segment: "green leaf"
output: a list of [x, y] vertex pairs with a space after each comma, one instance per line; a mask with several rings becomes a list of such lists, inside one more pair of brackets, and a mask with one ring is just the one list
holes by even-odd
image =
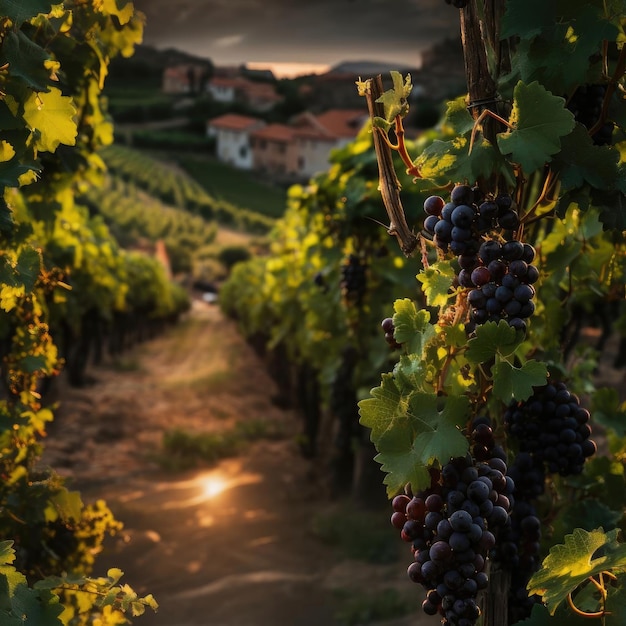
[[35, 249], [31, 247], [27, 247], [23, 249], [18, 258], [16, 269], [19, 274], [20, 283], [23, 284], [27, 293], [31, 293], [33, 290], [41, 269], [41, 257], [39, 252]]
[[515, 86], [513, 109], [509, 121], [513, 128], [507, 132], [497, 136], [498, 145], [503, 154], [510, 154], [513, 161], [520, 164], [523, 170], [529, 173], [543, 166], [561, 147], [560, 138], [570, 132], [574, 126], [574, 115], [565, 108], [565, 100], [561, 97], [553, 95], [537, 82], [526, 85], [521, 81]]
[[[623, 512], [610, 509], [605, 503], [594, 497], [586, 497], [585, 499], [572, 502], [564, 509], [562, 517], [552, 522], [558, 532], [559, 526], [563, 528], [563, 534], [577, 528], [590, 531], [596, 528], [614, 529], [617, 525], [623, 516]], [[558, 540], [558, 536], [554, 536], [553, 543]]]
[[134, 8], [133, 3], [128, 0], [103, 0], [103, 8], [110, 14], [115, 15], [118, 19], [121, 25], [128, 23], [134, 14]]
[[529, 593], [540, 595], [552, 615], [569, 594], [574, 592], [589, 576], [597, 575], [605, 571], [610, 571], [615, 574], [626, 571], [626, 546], [617, 540], [619, 529], [614, 529], [606, 534], [602, 528], [591, 531], [578, 528], [571, 534], [565, 536], [564, 543], [553, 546], [542, 564], [541, 569], [532, 576], [527, 586]]
[[41, 134], [36, 144], [40, 150], [54, 152], [60, 144], [75, 145], [77, 134], [77, 127], [73, 118], [76, 113], [71, 97], [63, 96], [58, 88], [52, 88], [49, 93], [33, 93], [24, 104], [24, 119], [33, 130], [37, 130]]
[[440, 186], [452, 182], [467, 181], [471, 183], [482, 177], [488, 178], [499, 172], [514, 185], [514, 177], [510, 167], [493, 145], [478, 134], [470, 151], [470, 140], [475, 121], [468, 111], [463, 97], [448, 103], [443, 125], [446, 134], [454, 136], [448, 140], [435, 140], [422, 151], [415, 162], [422, 176], [435, 182]]
[[77, 521], [81, 520], [83, 505], [79, 492], [75, 491], [70, 491], [63, 487], [49, 498], [49, 502], [52, 506], [60, 518], [64, 521], [68, 521], [72, 520]]
[[477, 327], [475, 333], [475, 337], [469, 340], [466, 358], [470, 361], [476, 363], [483, 363], [487, 362], [498, 354], [505, 356], [512, 354], [522, 341], [515, 330], [504, 319], [497, 322], [488, 322]]
[[387, 431], [379, 442], [379, 453], [374, 459], [382, 465], [381, 469], [387, 473], [384, 482], [388, 488], [388, 495], [391, 496], [409, 482], [415, 492], [430, 486], [430, 475], [427, 469], [436, 462], [445, 463], [452, 457], [464, 456], [469, 448], [468, 441], [459, 428], [466, 423], [469, 410], [469, 400], [463, 396], [440, 398], [433, 394], [417, 393], [411, 397], [407, 418], [394, 424], [395, 432]]
[[592, 412], [594, 420], [605, 427], [613, 431], [620, 437], [626, 436], [626, 402], [621, 401], [617, 388], [600, 388], [595, 391], [592, 400]]
[[15, 541], [11, 540], [4, 540], [0, 542], [0, 566], [5, 565], [12, 564], [15, 560], [15, 551], [13, 547]]
[[36, 91], [48, 91], [51, 83], [50, 70], [43, 64], [51, 58], [45, 50], [35, 43], [22, 31], [14, 32], [10, 31], [4, 39], [0, 53], [0, 64], [8, 63], [11, 76], [20, 77], [32, 89]]
[[516, 622], [514, 626], [563, 626], [564, 623], [568, 626], [590, 626], [589, 620], [575, 614], [568, 609], [562, 608], [558, 609], [556, 615], [551, 615], [547, 608], [541, 604], [534, 604], [530, 617], [521, 621]]
[[385, 118], [387, 122], [393, 122], [397, 116], [404, 116], [408, 111], [408, 97], [412, 88], [410, 74], [403, 80], [402, 75], [395, 70], [390, 72], [393, 83], [393, 88], [383, 93], [375, 102], [384, 104]]
[[455, 275], [455, 271], [450, 261], [439, 261], [424, 269], [417, 275], [417, 280], [422, 283], [422, 289], [426, 297], [428, 306], [439, 307], [446, 306], [449, 300], [453, 296], [450, 292]]
[[401, 407], [401, 394], [391, 374], [383, 374], [380, 386], [371, 390], [371, 398], [366, 398], [358, 403], [361, 424], [371, 429], [371, 439], [375, 446], [380, 439], [393, 425], [396, 419], [406, 417], [406, 405]]
[[556, 20], [556, 8], [553, 2], [547, 2], [543, 0], [508, 0], [503, 19], [501, 37], [503, 39], [516, 36], [523, 40], [529, 40], [540, 34], [553, 31]]
[[52, 5], [55, 2], [48, 0], [0, 0], [0, 15], [6, 16], [17, 25], [41, 13], [49, 13]]
[[528, 399], [533, 394], [533, 387], [543, 385], [546, 383], [548, 371], [545, 364], [534, 360], [529, 360], [520, 367], [516, 367], [505, 361], [497, 361], [493, 368], [493, 378], [494, 382], [493, 391], [494, 396], [498, 398], [503, 402], [508, 404], [513, 399], [520, 401]]
[[371, 390], [372, 397], [359, 402], [360, 423], [372, 430], [370, 436], [379, 453], [375, 459], [387, 474], [384, 481], [391, 496], [407, 483], [411, 483], [415, 490], [423, 489], [429, 484], [430, 478], [427, 470], [435, 461], [446, 462], [451, 456], [463, 456], [467, 451], [469, 443], [460, 429], [467, 421], [469, 410], [469, 399], [463, 396], [439, 397], [433, 393], [415, 392], [407, 396], [401, 394], [391, 374], [383, 374], [381, 386]]
[[469, 446], [468, 441], [460, 430], [467, 422], [469, 411], [469, 399], [465, 396], [451, 396], [442, 398], [433, 394], [417, 393], [411, 397], [409, 404], [411, 417], [416, 429], [417, 435], [413, 448], [420, 454], [423, 465], [429, 465], [436, 460], [443, 464], [453, 457], [464, 456]]
[[580, 124], [576, 124], [575, 129], [561, 140], [561, 151], [554, 158], [553, 166], [554, 171], [559, 173], [564, 191], [581, 187], [586, 182], [598, 189], [610, 189], [614, 187], [618, 176], [617, 166], [619, 158], [619, 152], [610, 146], [595, 146], [588, 133], [586, 128]]
[[430, 313], [426, 310], [417, 310], [414, 302], [409, 299], [402, 299], [394, 301], [394, 313], [393, 317], [394, 329], [394, 337], [396, 341], [402, 344], [406, 344], [408, 353], [422, 354], [425, 346], [435, 335], [435, 329], [430, 323]]

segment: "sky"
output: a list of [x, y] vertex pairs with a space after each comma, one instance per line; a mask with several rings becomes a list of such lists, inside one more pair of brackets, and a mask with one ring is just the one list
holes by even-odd
[[447, 37], [459, 36], [458, 11], [441, 0], [133, 0], [135, 8], [146, 15], [144, 43], [160, 48], [173, 47], [211, 60], [217, 65], [236, 65], [249, 62], [259, 66], [281, 63], [331, 66], [343, 61], [367, 60], [397, 64], [399, 68], [420, 66], [420, 51]]

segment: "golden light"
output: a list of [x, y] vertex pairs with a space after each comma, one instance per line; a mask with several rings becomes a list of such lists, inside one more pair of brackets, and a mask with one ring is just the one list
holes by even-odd
[[226, 489], [228, 485], [226, 480], [222, 477], [218, 475], [213, 474], [202, 478], [202, 491], [205, 497], [212, 498], [218, 495]]

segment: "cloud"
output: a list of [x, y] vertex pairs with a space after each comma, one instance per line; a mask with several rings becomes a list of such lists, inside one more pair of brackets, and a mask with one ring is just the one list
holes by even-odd
[[218, 48], [225, 48], [237, 46], [243, 42], [245, 38], [245, 34], [236, 34], [234, 35], [229, 35], [220, 37], [212, 40], [212, 45]]

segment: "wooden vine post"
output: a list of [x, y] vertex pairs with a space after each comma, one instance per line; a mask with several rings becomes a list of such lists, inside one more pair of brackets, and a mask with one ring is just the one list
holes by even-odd
[[[482, 133], [489, 142], [495, 143], [497, 133], [502, 131], [503, 127], [495, 117], [483, 114], [486, 110], [499, 115], [498, 107], [499, 102], [496, 81], [489, 69], [486, 44], [491, 46], [498, 70], [503, 57], [500, 53], [498, 33], [502, 10], [504, 3], [493, 0], [487, 0], [484, 4], [484, 21], [480, 20], [475, 2], [468, 2], [466, 7], [460, 10], [460, 28], [467, 86], [467, 104], [469, 112], [477, 122], [482, 119]], [[509, 570], [502, 568], [496, 563], [489, 562], [489, 585], [482, 596], [483, 626], [501, 626], [508, 623], [508, 600], [511, 584], [511, 575]], [[484, 191], [492, 191], [497, 183], [497, 176], [488, 181], [478, 180], [478, 186]]]

